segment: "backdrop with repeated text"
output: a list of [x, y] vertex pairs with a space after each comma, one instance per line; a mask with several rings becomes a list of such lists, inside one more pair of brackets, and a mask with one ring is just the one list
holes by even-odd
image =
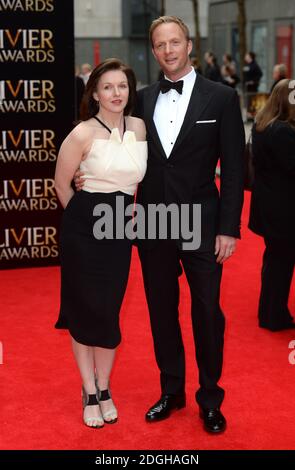
[[54, 190], [54, 174], [58, 150], [62, 141], [73, 126], [75, 111], [73, 0], [0, 0], [0, 269], [59, 264], [58, 250], [59, 228], [62, 211]]

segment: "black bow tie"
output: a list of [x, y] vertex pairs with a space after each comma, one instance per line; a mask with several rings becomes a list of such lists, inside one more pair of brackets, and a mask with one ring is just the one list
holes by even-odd
[[166, 93], [172, 89], [174, 89], [180, 94], [182, 94], [183, 84], [183, 80], [181, 80], [174, 82], [164, 79], [163, 78], [160, 82], [160, 89], [162, 93]]

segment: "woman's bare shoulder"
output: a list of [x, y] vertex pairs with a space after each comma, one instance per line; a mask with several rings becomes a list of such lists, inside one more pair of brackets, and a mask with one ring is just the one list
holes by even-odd
[[90, 139], [91, 139], [95, 131], [89, 120], [85, 121], [82, 121], [74, 127], [72, 131], [69, 133], [67, 138], [83, 144], [84, 143]]
[[126, 121], [128, 130], [134, 131], [136, 135], [137, 140], [141, 141], [142, 140], [146, 140], [146, 128], [145, 124], [143, 120], [139, 118], [131, 116], [127, 116]]

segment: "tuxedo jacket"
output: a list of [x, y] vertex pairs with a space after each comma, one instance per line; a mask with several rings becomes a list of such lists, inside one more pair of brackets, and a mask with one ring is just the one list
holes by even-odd
[[[169, 158], [167, 158], [158, 135], [153, 119], [154, 110], [160, 90], [160, 82], [139, 90], [137, 104], [134, 115], [144, 119], [147, 128], [148, 156], [147, 171], [143, 181], [139, 184], [136, 201], [146, 208], [148, 204], [192, 204], [201, 204], [201, 237], [202, 241], [200, 249], [206, 250], [213, 245], [217, 233], [240, 238], [240, 219], [243, 200], [244, 151], [245, 143], [244, 127], [241, 116], [238, 96], [235, 91], [229, 87], [207, 80], [198, 73], [186, 114], [180, 131]], [[221, 169], [220, 194], [215, 183], [215, 171], [219, 158]]]
[[255, 170], [255, 178], [251, 198], [249, 228], [254, 232], [267, 238], [286, 239], [295, 240], [295, 129], [286, 122], [277, 120], [261, 132], [257, 132], [254, 124], [252, 132], [252, 142], [253, 162]]

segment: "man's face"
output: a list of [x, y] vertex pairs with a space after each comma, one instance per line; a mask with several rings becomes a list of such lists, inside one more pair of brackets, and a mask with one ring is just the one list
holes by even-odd
[[273, 78], [274, 80], [278, 80], [280, 77], [280, 70], [276, 65], [273, 69]]
[[249, 64], [253, 61], [252, 60], [251, 56], [247, 53], [245, 56], [245, 61], [248, 65]]
[[190, 40], [188, 41], [184, 33], [178, 24], [172, 22], [170, 23], [165, 23], [158, 26], [154, 31], [152, 36], [153, 46], [153, 53], [165, 75], [172, 80], [177, 80], [183, 76], [191, 70], [189, 55], [192, 49], [192, 44]]

